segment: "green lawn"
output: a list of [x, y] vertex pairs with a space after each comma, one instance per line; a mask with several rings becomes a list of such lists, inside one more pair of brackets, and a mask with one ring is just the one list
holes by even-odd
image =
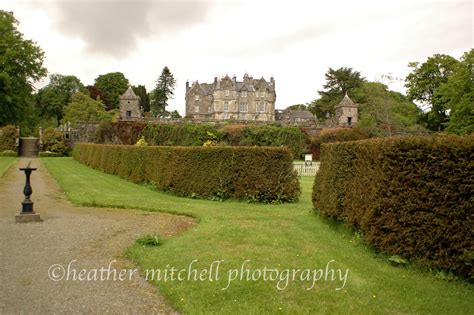
[[17, 161], [18, 158], [16, 157], [4, 157], [0, 156], [0, 177], [3, 176], [3, 175], [13, 163]]
[[[213, 261], [224, 260], [220, 265], [218, 281], [191, 281], [158, 281], [154, 282], [171, 304], [184, 313], [220, 313], [224, 314], [243, 313], [348, 313], [399, 314], [404, 313], [465, 314], [471, 312], [474, 301], [472, 286], [464, 282], [450, 282], [436, 278], [431, 274], [416, 267], [395, 267], [389, 264], [386, 257], [376, 254], [364, 245], [354, 233], [345, 228], [322, 219], [313, 213], [310, 198], [313, 178], [301, 178], [303, 193], [299, 202], [294, 204], [272, 205], [249, 204], [235, 201], [218, 202], [177, 197], [128, 182], [117, 177], [88, 168], [69, 158], [44, 158], [43, 162], [62, 187], [71, 201], [77, 204], [123, 207], [186, 214], [198, 218], [199, 223], [196, 227], [177, 237], [166, 239], [164, 245], [157, 247], [132, 246], [126, 254], [145, 269], [166, 269], [170, 272], [171, 267], [188, 269], [191, 262], [197, 260], [191, 267], [199, 270], [208, 269]], [[249, 268], [257, 278], [257, 269], [270, 268], [278, 269], [284, 281], [285, 269], [324, 269], [331, 260], [330, 269], [349, 270], [345, 287], [339, 291], [335, 289], [342, 286], [342, 281], [317, 281], [312, 289], [308, 290], [312, 282], [304, 281], [297, 277], [282, 290], [278, 290], [276, 281], [246, 281], [245, 269]], [[244, 280], [235, 279], [227, 289], [223, 290], [228, 284], [228, 273], [233, 268], [232, 275], [243, 274]], [[245, 260], [251, 260], [244, 266], [244, 273], [239, 273]], [[285, 281], [279, 284], [284, 287]]]

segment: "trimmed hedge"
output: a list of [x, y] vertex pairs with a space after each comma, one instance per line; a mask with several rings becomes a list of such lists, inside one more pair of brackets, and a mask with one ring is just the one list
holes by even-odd
[[106, 145], [80, 143], [75, 145], [73, 155], [74, 159], [89, 166], [132, 181], [136, 183], [147, 182], [153, 183], [158, 190], [168, 191], [180, 196], [207, 198], [220, 200], [230, 198], [262, 202], [289, 202], [298, 200], [300, 192], [299, 184], [296, 173], [293, 169], [291, 153], [285, 148], [253, 147], [181, 147]]
[[367, 139], [373, 136], [366, 131], [358, 128], [333, 128], [329, 129], [323, 129], [319, 135], [311, 139], [311, 142], [309, 146], [309, 150], [315, 160], [319, 160], [320, 158], [321, 144], [325, 143], [340, 142], [360, 140]]
[[362, 231], [367, 242], [380, 251], [393, 255], [398, 255], [415, 260], [427, 266], [449, 270], [465, 277], [474, 277], [474, 240], [473, 236], [474, 218], [473, 206], [474, 202], [474, 137], [462, 137], [450, 136], [433, 138], [425, 137], [411, 137], [374, 139], [340, 143], [323, 144], [320, 169], [316, 177], [313, 192], [313, 203], [323, 216], [344, 221]]

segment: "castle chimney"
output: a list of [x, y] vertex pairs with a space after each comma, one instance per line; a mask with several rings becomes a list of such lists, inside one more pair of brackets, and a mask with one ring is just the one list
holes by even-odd
[[187, 80], [186, 83], [186, 92], [188, 92], [189, 88], [189, 80]]

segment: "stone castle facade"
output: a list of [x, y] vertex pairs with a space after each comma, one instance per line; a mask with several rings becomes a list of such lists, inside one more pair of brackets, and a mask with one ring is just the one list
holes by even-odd
[[186, 117], [190, 117], [197, 120], [211, 120], [220, 121], [227, 120], [250, 121], [266, 121], [270, 122], [275, 120], [275, 104], [276, 98], [275, 85], [275, 81], [272, 76], [268, 82], [262, 77], [261, 79], [254, 79], [247, 74], [245, 74], [242, 81], [237, 81], [236, 77], [231, 78], [228, 76], [221, 78], [215, 78], [213, 83], [202, 83], [194, 82], [191, 87], [187, 81], [186, 86]]

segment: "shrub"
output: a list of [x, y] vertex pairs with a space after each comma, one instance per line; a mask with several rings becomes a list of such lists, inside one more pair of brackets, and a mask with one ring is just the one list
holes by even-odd
[[136, 143], [135, 145], [138, 146], [147, 146], [148, 144], [145, 139], [143, 135]]
[[0, 156], [5, 157], [14, 157], [18, 156], [17, 152], [16, 152], [12, 150], [6, 150], [1, 152], [0, 151]]
[[310, 142], [309, 150], [315, 160], [319, 160], [320, 156], [320, 152], [321, 144], [326, 143], [339, 142], [360, 140], [365, 139], [371, 138], [371, 135], [365, 131], [361, 129], [355, 128], [336, 128], [330, 129], [322, 130], [319, 136], [312, 138]]
[[420, 137], [387, 138], [328, 144], [323, 144], [320, 169], [316, 177], [313, 192], [313, 203], [322, 215], [344, 221], [361, 230], [367, 242], [377, 249], [390, 255], [397, 255], [418, 261], [431, 267], [445, 269], [466, 277], [473, 277], [474, 249], [474, 241], [472, 237], [474, 192], [474, 137], [462, 137], [450, 136], [433, 138]]
[[147, 124], [139, 122], [121, 122], [119, 123], [104, 123], [99, 126], [96, 137], [96, 142], [117, 144], [134, 145], [143, 135], [148, 145], [179, 146], [211, 146], [218, 145], [245, 146], [284, 146], [289, 148], [293, 154], [294, 158], [299, 158], [308, 151], [309, 138], [299, 127], [289, 127], [270, 125], [240, 125], [232, 124], [221, 127], [209, 124], [194, 124], [190, 123], [180, 124]]
[[230, 198], [263, 202], [278, 202], [297, 201], [300, 191], [297, 175], [293, 169], [291, 153], [285, 148], [251, 147], [177, 147], [105, 145], [89, 144], [76, 144], [73, 155], [75, 159], [87, 165], [138, 183], [151, 182], [156, 186], [158, 190], [168, 191], [180, 196], [208, 198], [220, 200]]
[[119, 144], [132, 145], [136, 143], [140, 139], [142, 135], [142, 131], [146, 124], [141, 122], [127, 122], [113, 123], [105, 122], [100, 124], [95, 136], [96, 142], [101, 143], [108, 143]]
[[188, 146], [202, 146], [209, 138], [209, 133], [213, 134], [216, 141], [220, 141], [221, 135], [217, 130], [215, 126], [203, 124], [198, 125], [196, 124], [185, 124], [181, 125], [169, 124], [148, 124], [143, 130], [142, 134], [150, 145]]
[[46, 128], [43, 134], [43, 151], [49, 151], [57, 154], [63, 156], [67, 154], [68, 148], [64, 142], [63, 135], [63, 133], [53, 128]]
[[219, 130], [225, 143], [229, 145], [244, 146], [284, 146], [290, 149], [295, 159], [301, 158], [303, 154], [307, 152], [307, 148], [309, 141], [309, 139], [301, 129], [297, 127], [291, 127], [271, 125], [246, 126], [242, 125], [228, 125]]
[[1, 128], [0, 129], [0, 152], [3, 151], [10, 150], [14, 151], [16, 148], [15, 149], [16, 133], [16, 127], [12, 125], [8, 125]]

